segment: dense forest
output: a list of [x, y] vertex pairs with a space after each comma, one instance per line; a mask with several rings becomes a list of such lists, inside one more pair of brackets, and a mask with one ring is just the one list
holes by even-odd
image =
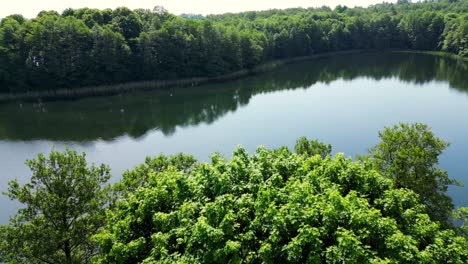
[[51, 91], [61, 88], [75, 89], [79, 87], [147, 80], [162, 80], [188, 78], [200, 76], [216, 76], [244, 69], [251, 69], [260, 64], [272, 60], [330, 52], [360, 49], [405, 49], [447, 52], [462, 56], [468, 56], [468, 0], [442, 0], [417, 3], [402, 0], [395, 4], [385, 3], [363, 8], [349, 8], [340, 5], [333, 9], [326, 7], [319, 8], [276, 10], [207, 16], [191, 15], [174, 16], [162, 7], [156, 7], [152, 10], [118, 8], [114, 10], [78, 9], [67, 9], [60, 14], [54, 11], [43, 11], [31, 20], [18, 15], [13, 15], [3, 18], [0, 23], [0, 93], [17, 93], [29, 91]]
[[458, 183], [449, 178], [446, 171], [438, 167], [439, 157], [449, 144], [435, 136], [426, 124], [401, 124], [386, 128], [378, 133], [381, 141], [355, 162], [340, 153], [332, 157], [330, 145], [302, 137], [297, 141], [293, 152], [286, 147], [270, 150], [260, 146], [252, 155], [242, 148], [235, 150], [230, 160], [214, 153], [209, 163], [198, 162], [192, 156], [184, 155], [148, 157], [144, 163], [124, 173], [122, 180], [111, 187], [105, 183], [110, 179], [110, 168], [105, 165], [88, 165], [84, 155], [70, 150], [63, 152], [53, 151], [47, 156], [41, 154], [26, 163], [32, 171], [31, 183], [21, 185], [16, 181], [10, 182], [7, 196], [24, 204], [7, 226], [0, 226], [0, 262], [17, 263], [148, 263], [415, 263], [468, 263], [468, 208], [461, 208], [452, 215], [453, 204], [446, 192], [448, 186]]

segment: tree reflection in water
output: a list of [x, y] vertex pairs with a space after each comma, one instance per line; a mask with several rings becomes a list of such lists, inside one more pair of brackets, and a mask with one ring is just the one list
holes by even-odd
[[21, 140], [91, 141], [96, 139], [111, 140], [124, 134], [136, 138], [141, 137], [151, 130], [159, 130], [166, 135], [174, 134], [178, 127], [194, 126], [203, 123], [212, 123], [229, 112], [234, 112], [240, 107], [247, 105], [252, 97], [258, 94], [283, 90], [306, 89], [319, 82], [329, 83], [339, 79], [350, 80], [361, 77], [377, 80], [392, 78], [423, 85], [431, 81], [441, 81], [448, 82], [451, 88], [468, 93], [468, 63], [460, 60], [424, 54], [392, 52], [382, 53], [373, 53], [342, 55], [282, 66], [274, 71], [229, 82], [204, 85], [196, 87], [175, 88], [108, 97], [89, 98], [80, 100], [36, 103], [8, 103], [0, 106], [0, 139]]

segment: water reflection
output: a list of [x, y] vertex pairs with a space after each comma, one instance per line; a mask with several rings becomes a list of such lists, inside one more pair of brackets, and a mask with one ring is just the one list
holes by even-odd
[[468, 70], [468, 63], [460, 60], [421, 54], [399, 53], [368, 53], [332, 57], [284, 66], [274, 71], [236, 81], [192, 87], [167, 89], [158, 91], [70, 101], [37, 103], [8, 103], [0, 106], [0, 139], [28, 141], [40, 139], [58, 141], [92, 141], [98, 139], [110, 140], [123, 135], [139, 138], [154, 129], [162, 131], [164, 135], [171, 135], [180, 127], [192, 126], [202, 123], [210, 124], [227, 113], [235, 111], [240, 107], [248, 104], [252, 97], [258, 94], [282, 90], [305, 89], [319, 82], [329, 83], [338, 79], [351, 80], [362, 76], [376, 80], [388, 78], [397, 78], [403, 81], [422, 85], [431, 81], [438, 80], [448, 82], [451, 88], [464, 92], [468, 92], [467, 74]]

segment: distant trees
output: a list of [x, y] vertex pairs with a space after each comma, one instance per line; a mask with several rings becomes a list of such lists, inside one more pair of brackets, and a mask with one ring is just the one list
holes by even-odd
[[22, 47], [22, 30], [24, 19], [20, 16], [10, 16], [3, 19], [0, 23], [0, 84], [0, 92], [16, 92], [20, 87], [24, 87], [25, 79], [24, 59], [25, 59], [24, 53]]
[[463, 56], [468, 56], [468, 27], [468, 0], [415, 3], [401, 1], [397, 4], [381, 4], [365, 8], [349, 8], [340, 5], [332, 11], [329, 7], [304, 9], [300, 8], [208, 16], [186, 15], [179, 17], [173, 15], [159, 5], [152, 10], [123, 8], [99, 10], [86, 8], [77, 10], [67, 9], [62, 14], [52, 11], [43, 11], [35, 19], [26, 19], [18, 15], [13, 15], [0, 20], [0, 92], [12, 92], [50, 90], [130, 81], [171, 79], [218, 75], [242, 69], [250, 69], [268, 60], [310, 55], [315, 53], [356, 49], [383, 49], [390, 48], [446, 51]]
[[407, 15], [401, 20], [400, 25], [401, 29], [407, 34], [410, 45], [411, 48], [419, 50], [434, 50], [438, 49], [439, 42], [445, 26], [444, 18], [441, 14], [434, 12], [427, 12], [417, 11], [419, 12], [414, 12]]
[[304, 155], [311, 156], [318, 155], [322, 157], [324, 160], [327, 156], [331, 155], [332, 147], [330, 144], [326, 144], [321, 142], [317, 140], [309, 140], [305, 137], [301, 137], [296, 141], [295, 148], [296, 153], [301, 155], [306, 154]]
[[468, 15], [466, 15], [459, 17], [454, 14], [448, 14], [447, 17], [447, 23], [443, 33], [444, 39], [441, 44], [442, 44], [442, 50], [450, 52], [464, 56], [468, 56]]
[[131, 60], [131, 51], [124, 38], [120, 33], [112, 31], [110, 27], [106, 25], [102, 27], [96, 23], [91, 30], [91, 36], [93, 43], [90, 56], [90, 66], [95, 74], [95, 80], [99, 82], [107, 82], [108, 80], [112, 80], [116, 82], [121, 82], [129, 79]]
[[73, 17], [63, 17], [47, 15], [43, 15], [37, 19], [37, 22], [32, 24], [31, 32], [26, 36], [25, 45], [29, 47], [26, 60], [26, 67], [29, 69], [30, 75], [28, 80], [31, 86], [47, 88], [74, 87], [84, 83], [86, 85], [86, 77], [88, 68], [91, 64], [89, 51], [92, 47], [91, 30], [84, 23], [84, 22]]

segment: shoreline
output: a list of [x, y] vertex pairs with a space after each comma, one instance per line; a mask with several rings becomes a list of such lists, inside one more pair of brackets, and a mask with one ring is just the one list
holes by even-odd
[[71, 100], [89, 97], [111, 96], [124, 93], [140, 91], [148, 91], [179, 86], [183, 87], [192, 86], [196, 86], [209, 83], [221, 82], [238, 79], [244, 77], [270, 71], [280, 66], [292, 63], [316, 59], [336, 55], [343, 55], [364, 52], [367, 50], [349, 50], [347, 51], [331, 52], [316, 54], [308, 56], [297, 57], [280, 60], [269, 61], [257, 66], [252, 69], [245, 69], [214, 77], [198, 77], [170, 80], [156, 80], [129, 82], [105, 85], [91, 86], [68, 89], [61, 89], [49, 91], [44, 91], [28, 92], [9, 94], [0, 94], [0, 103], [4, 102], [19, 101], [32, 101], [43, 100], [47, 101], [60, 100]]
[[251, 69], [245, 69], [222, 75], [213, 77], [199, 77], [171, 80], [139, 81], [105, 85], [83, 87], [71, 89], [61, 89], [50, 91], [27, 92], [14, 94], [0, 94], [0, 103], [4, 102], [19, 101], [30, 101], [43, 100], [47, 101], [60, 100], [71, 100], [89, 97], [93, 97], [110, 96], [124, 93], [140, 91], [148, 91], [179, 86], [183, 87], [192, 86], [198, 86], [203, 84], [221, 82], [238, 79], [249, 76], [271, 71], [281, 66], [293, 63], [323, 58], [331, 56], [342, 55], [355, 54], [367, 52], [396, 52], [424, 54], [447, 57], [455, 59], [460, 59], [464, 61], [468, 61], [468, 59], [457, 55], [443, 52], [431, 51], [405, 50], [392, 49], [380, 50], [371, 49], [369, 50], [352, 50], [322, 53], [311, 55], [291, 58], [266, 62]]
[[435, 56], [444, 57], [453, 59], [460, 60], [468, 62], [468, 57], [462, 57], [462, 56], [451, 53], [440, 51], [433, 51], [413, 50], [400, 50], [396, 49], [398, 50], [387, 50], [390, 52], [408, 53], [419, 54], [423, 54]]

